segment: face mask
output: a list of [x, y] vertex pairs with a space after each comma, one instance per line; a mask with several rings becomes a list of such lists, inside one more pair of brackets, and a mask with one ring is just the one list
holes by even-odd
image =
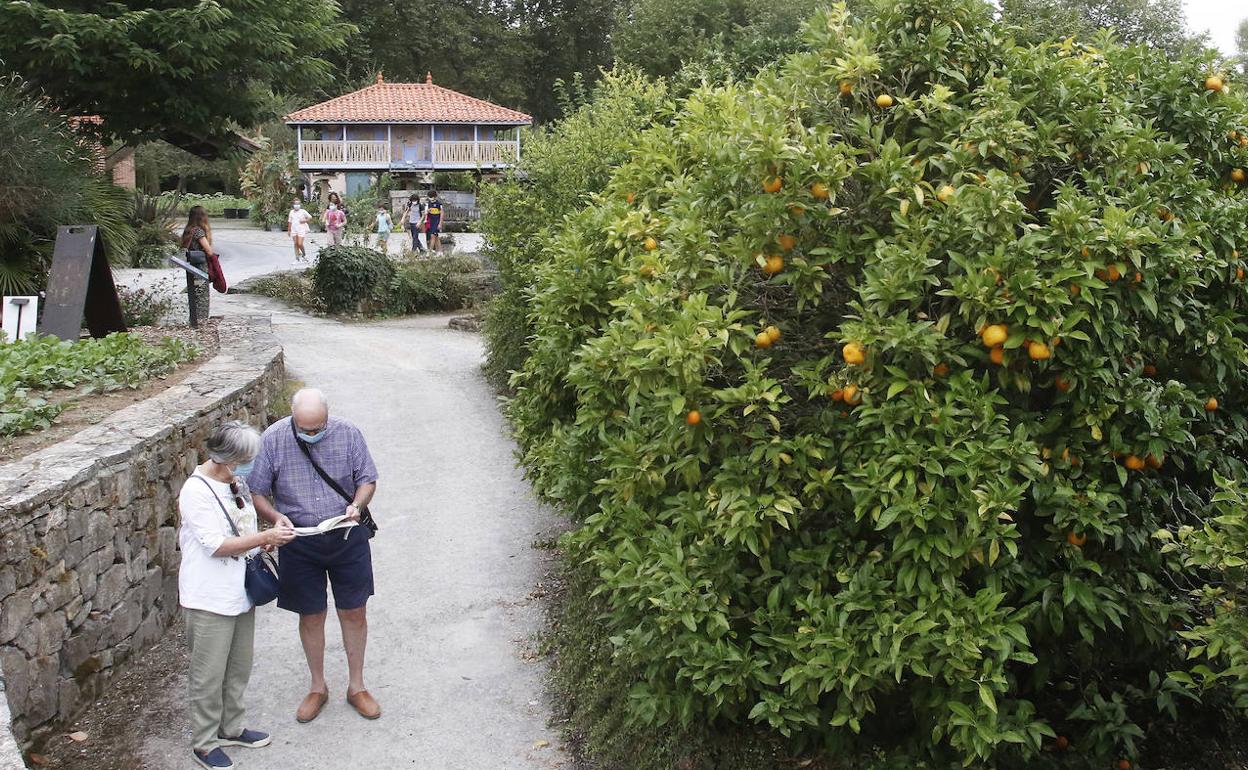
[[336, 209], [337, 208], [335, 204], [331, 203], [330, 203], [328, 207], [329, 211], [335, 211]]
[[237, 465], [234, 470], [234, 476], [244, 477], [248, 476], [252, 470], [254, 465], [254, 461], [248, 461], [248, 462]]
[[293, 206], [294, 210], [300, 210], [301, 208], [301, 204], [297, 203], [296, 202]]
[[322, 440], [326, 436], [326, 431], [323, 430], [315, 435], [311, 435], [301, 432], [297, 432], [298, 438], [308, 444], [315, 444]]

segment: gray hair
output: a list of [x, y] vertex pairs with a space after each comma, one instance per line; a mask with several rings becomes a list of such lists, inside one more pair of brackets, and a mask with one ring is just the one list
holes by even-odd
[[254, 459], [261, 447], [261, 435], [256, 429], [240, 421], [230, 421], [217, 428], [207, 440], [206, 447], [209, 458], [216, 463], [225, 464], [244, 463]]
[[301, 388], [293, 396], [291, 402], [291, 408], [292, 412], [296, 410], [301, 402], [308, 400], [312, 400], [317, 402], [328, 413], [328, 401], [326, 396], [320, 389], [314, 388]]

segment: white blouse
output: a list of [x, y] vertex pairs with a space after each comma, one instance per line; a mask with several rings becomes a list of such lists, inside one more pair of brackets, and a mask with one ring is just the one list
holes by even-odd
[[[181, 558], [179, 577], [180, 606], [234, 617], [248, 611], [253, 607], [245, 592], [245, 562], [243, 557], [221, 557], [213, 555], [226, 538], [234, 535], [222, 511], [223, 505], [242, 536], [257, 532], [257, 516], [248, 493], [243, 495], [246, 507], [239, 509], [229, 484], [212, 479], [197, 471], [184, 483], [179, 496], [180, 523], [178, 536]], [[245, 484], [239, 482], [240, 491], [246, 492]]]

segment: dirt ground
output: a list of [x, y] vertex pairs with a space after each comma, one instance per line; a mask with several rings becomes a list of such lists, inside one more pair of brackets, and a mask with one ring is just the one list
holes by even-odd
[[[127, 666], [125, 674], [111, 684], [104, 697], [61, 733], [49, 739], [29, 755], [31, 767], [52, 770], [151, 770], [144, 757], [143, 744], [149, 734], [170, 724], [184, 725], [186, 721], [186, 673], [188, 665], [184, 628], [180, 617], [170, 628], [163, 638]], [[85, 734], [85, 739], [79, 740], [69, 737], [77, 733]]]
[[93, 394], [83, 397], [77, 391], [71, 390], [52, 393], [49, 400], [70, 405], [56, 419], [50, 428], [34, 433], [0, 439], [0, 463], [12, 461], [68, 438], [88, 426], [98, 423], [112, 413], [157, 394], [183, 381], [202, 363], [214, 357], [219, 350], [218, 318], [214, 318], [196, 329], [185, 327], [143, 327], [132, 329], [132, 333], [150, 342], [158, 342], [165, 337], [173, 337], [196, 345], [201, 352], [197, 358], [180, 366], [163, 379], [157, 379], [138, 389]]

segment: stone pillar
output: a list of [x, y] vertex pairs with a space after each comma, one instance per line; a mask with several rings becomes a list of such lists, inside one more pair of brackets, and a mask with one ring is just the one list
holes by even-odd
[[113, 183], [117, 186], [132, 190], [136, 188], [136, 171], [134, 153], [134, 148], [126, 147], [115, 154], [111, 171]]

